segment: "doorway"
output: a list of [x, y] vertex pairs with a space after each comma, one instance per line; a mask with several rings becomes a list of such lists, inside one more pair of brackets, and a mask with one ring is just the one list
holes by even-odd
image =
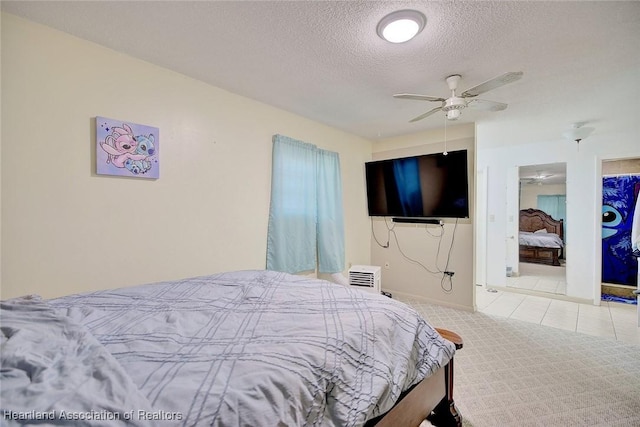
[[518, 170], [519, 182], [519, 195], [518, 242], [519, 250], [518, 269], [510, 275], [507, 271], [507, 287], [537, 292], [561, 295], [566, 295], [567, 284], [566, 279], [567, 248], [566, 221], [566, 162], [520, 166]]
[[639, 272], [638, 241], [640, 237], [637, 230], [633, 230], [633, 223], [640, 220], [636, 219], [636, 208], [640, 203], [640, 159], [632, 158], [631, 159], [609, 160], [602, 160], [602, 183], [603, 187], [602, 214], [602, 265], [601, 300], [633, 304], [638, 302], [634, 292], [639, 286]]

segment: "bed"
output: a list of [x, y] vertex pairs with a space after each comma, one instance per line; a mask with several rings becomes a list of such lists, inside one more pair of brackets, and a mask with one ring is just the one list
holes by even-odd
[[563, 255], [564, 241], [563, 220], [556, 220], [543, 211], [531, 208], [529, 209], [520, 210], [519, 221], [519, 254], [520, 262], [524, 262], [542, 264], [557, 266], [561, 265], [560, 260]]
[[453, 400], [453, 355], [462, 342], [454, 332], [433, 329], [412, 307], [386, 297], [316, 279], [263, 270], [230, 272], [173, 281], [74, 295], [48, 300], [32, 295], [1, 302], [2, 342], [1, 396], [3, 424], [75, 425], [246, 426], [418, 426], [427, 416], [436, 425], [462, 425]]

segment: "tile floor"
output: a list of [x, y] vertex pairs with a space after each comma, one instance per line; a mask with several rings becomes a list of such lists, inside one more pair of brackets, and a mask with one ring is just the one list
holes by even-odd
[[[522, 269], [518, 278], [509, 278], [510, 282], [506, 288], [497, 289], [495, 293], [490, 292], [484, 287], [480, 286], [476, 287], [476, 304], [479, 312], [506, 317], [586, 334], [607, 337], [633, 344], [640, 344], [640, 327], [638, 327], [638, 305], [602, 301], [600, 306], [575, 302], [552, 298], [550, 294], [562, 294], [562, 283], [564, 279], [550, 276], [531, 276], [523, 273]], [[509, 287], [524, 289], [537, 293], [535, 295], [510, 292]], [[546, 292], [539, 292], [546, 288]]]
[[566, 268], [564, 264], [560, 266], [552, 266], [528, 263], [519, 263], [519, 275], [516, 277], [507, 277], [507, 287], [543, 292], [547, 292], [562, 295], [566, 294]]

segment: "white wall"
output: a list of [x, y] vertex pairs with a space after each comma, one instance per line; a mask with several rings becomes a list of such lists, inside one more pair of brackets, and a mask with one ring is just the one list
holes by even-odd
[[[442, 231], [438, 225], [410, 224], [391, 223], [391, 218], [372, 218], [372, 226], [377, 240], [384, 245], [390, 240], [389, 248], [383, 248], [371, 236], [371, 263], [382, 267], [382, 288], [394, 294], [412, 297], [452, 307], [468, 310], [474, 310], [474, 277], [473, 224], [475, 176], [474, 167], [474, 124], [453, 126], [447, 129], [447, 151], [467, 149], [469, 166], [470, 219], [460, 219], [456, 228], [454, 219], [444, 219], [444, 233], [439, 253], [438, 248], [439, 239], [431, 235], [439, 235]], [[401, 137], [389, 138], [374, 144], [372, 158], [376, 160], [440, 152], [444, 151], [444, 129], [440, 129]], [[444, 279], [442, 273], [433, 274], [425, 269], [436, 272], [445, 268], [450, 246], [451, 254], [447, 269], [454, 272], [451, 292], [446, 292], [452, 283]], [[392, 226], [397, 239], [387, 230]], [[409, 260], [404, 256], [420, 262], [423, 266]], [[455, 240], [451, 246], [455, 228]], [[390, 268], [383, 268], [387, 262]]]
[[551, 184], [547, 185], [525, 184], [521, 186], [520, 200], [519, 209], [526, 209], [530, 208], [537, 209], [537, 195], [566, 195], [566, 184]]
[[505, 262], [508, 258], [506, 240], [517, 225], [508, 218], [517, 218], [517, 211], [507, 210], [508, 200], [517, 181], [508, 179], [509, 171], [516, 167], [527, 165], [566, 162], [567, 166], [566, 194], [567, 198], [567, 243], [571, 249], [567, 254], [567, 296], [592, 301], [599, 305], [601, 268], [601, 212], [602, 198], [601, 163], [603, 159], [627, 158], [640, 156], [639, 127], [637, 118], [632, 117], [638, 110], [631, 109], [621, 111], [618, 117], [621, 125], [613, 126], [603, 123], [595, 123], [596, 131], [589, 137], [578, 144], [564, 140], [560, 136], [562, 129], [558, 130], [558, 139], [546, 141], [536, 141], [515, 146], [495, 145], [495, 141], [520, 141], [522, 135], [527, 135], [527, 130], [540, 127], [535, 118], [526, 123], [518, 123], [511, 126], [517, 132], [509, 132], [499, 123], [478, 123], [476, 127], [477, 157], [477, 169], [488, 171], [487, 211], [488, 215], [486, 243], [487, 251], [487, 285], [502, 286], [506, 285]]
[[[2, 14], [2, 219], [2, 299], [35, 292], [46, 298], [71, 293], [207, 274], [227, 270], [264, 268], [269, 201], [272, 135], [279, 133], [340, 153], [344, 192], [347, 263], [369, 264], [370, 260], [370, 237], [362, 164], [371, 158], [371, 142], [249, 99], [244, 98], [184, 76], [8, 14]], [[160, 131], [160, 179], [153, 180], [99, 176], [95, 174], [95, 116], [101, 116], [159, 127]]]
[[[2, 125], [1, 127], [2, 120], [0, 116], [0, 260], [2, 259], [2, 204], [2, 175], [1, 171], [2, 159]], [[0, 99], [2, 99], [2, 81], [1, 77], [2, 63], [2, 55], [0, 55]], [[2, 281], [2, 264], [0, 261], [0, 297], [1, 297]], [[0, 19], [0, 35], [2, 30], [2, 19]]]

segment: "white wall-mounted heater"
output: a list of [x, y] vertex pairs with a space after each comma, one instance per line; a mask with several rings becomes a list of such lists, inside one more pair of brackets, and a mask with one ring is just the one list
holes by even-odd
[[377, 266], [358, 265], [354, 265], [348, 270], [349, 280], [349, 285], [367, 291], [379, 294], [381, 293], [381, 267]]

